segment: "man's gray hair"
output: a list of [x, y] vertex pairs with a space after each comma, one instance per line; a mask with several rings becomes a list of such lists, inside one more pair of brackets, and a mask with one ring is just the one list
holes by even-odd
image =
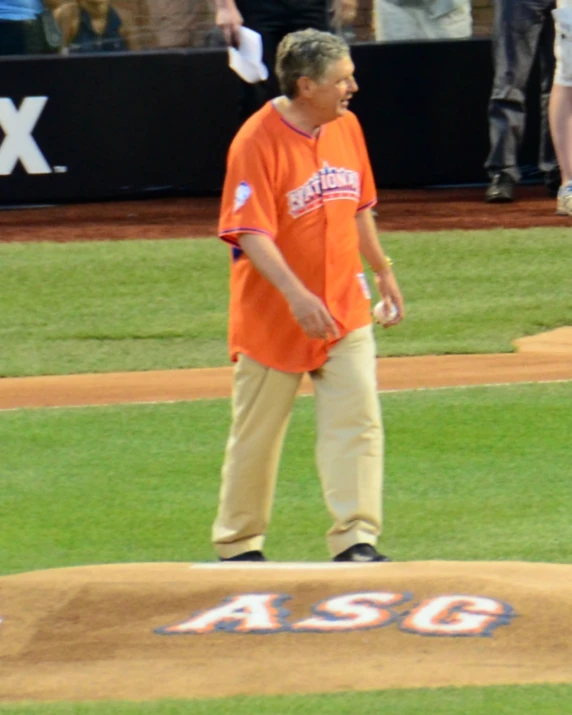
[[350, 49], [344, 39], [330, 33], [311, 29], [307, 29], [290, 33], [283, 38], [277, 47], [276, 73], [282, 93], [290, 99], [294, 98], [298, 92], [297, 81], [300, 77], [305, 76], [319, 82], [323, 78], [330, 64], [346, 57], [350, 57]]

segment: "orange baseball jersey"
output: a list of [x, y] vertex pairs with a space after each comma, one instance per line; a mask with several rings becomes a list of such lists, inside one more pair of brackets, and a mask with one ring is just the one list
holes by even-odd
[[308, 289], [321, 298], [336, 321], [341, 337], [351, 331], [370, 323], [370, 295], [360, 256], [356, 213], [374, 205], [377, 199], [373, 176], [361, 128], [357, 119], [351, 112], [321, 127], [318, 136], [309, 135], [287, 122], [272, 103], [268, 103], [242, 126], [230, 146], [222, 197], [219, 236], [232, 245], [229, 333], [229, 350], [234, 361], [240, 352], [271, 368], [288, 372], [312, 371], [324, 363], [333, 340], [309, 339], [295, 319], [283, 295], [257, 271], [238, 243], [241, 234], [260, 234], [275, 242], [290, 267]]

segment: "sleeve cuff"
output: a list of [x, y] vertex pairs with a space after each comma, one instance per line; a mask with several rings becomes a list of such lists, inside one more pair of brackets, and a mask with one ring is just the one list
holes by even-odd
[[375, 198], [370, 201], [358, 207], [357, 212], [360, 212], [367, 209], [371, 208], [377, 204], [379, 199]]
[[274, 235], [267, 230], [251, 227], [241, 227], [234, 227], [229, 229], [221, 230], [219, 233], [219, 238], [228, 243], [234, 246], [239, 246], [238, 236], [245, 234], [253, 234], [267, 236], [274, 241]]

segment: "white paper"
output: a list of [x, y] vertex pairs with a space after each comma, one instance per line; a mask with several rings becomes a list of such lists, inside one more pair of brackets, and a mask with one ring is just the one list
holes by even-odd
[[229, 63], [229, 67], [234, 71], [245, 81], [249, 83], [254, 83], [268, 79], [268, 70], [262, 60], [262, 39], [260, 34], [248, 28], [241, 26], [239, 29], [239, 48], [228, 47]]

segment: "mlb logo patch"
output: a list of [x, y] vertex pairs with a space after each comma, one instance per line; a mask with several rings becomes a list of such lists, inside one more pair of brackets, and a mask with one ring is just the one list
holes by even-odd
[[242, 208], [245, 204], [252, 194], [252, 190], [248, 183], [243, 180], [237, 187], [235, 191], [234, 202], [234, 212], [235, 212]]

